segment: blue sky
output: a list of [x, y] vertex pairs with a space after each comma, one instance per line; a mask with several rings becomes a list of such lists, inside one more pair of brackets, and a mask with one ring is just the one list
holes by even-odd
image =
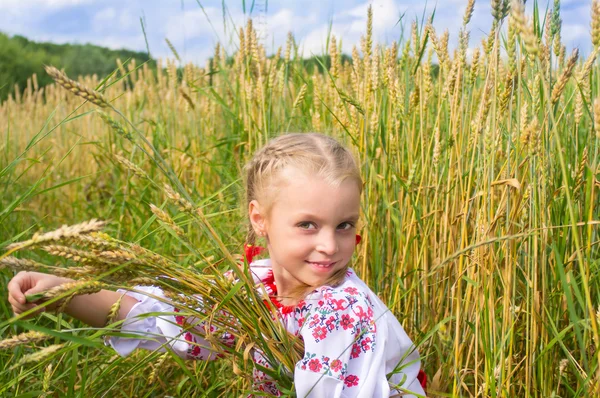
[[[0, 0], [0, 31], [10, 34], [19, 34], [36, 41], [91, 43], [114, 48], [124, 48], [145, 51], [146, 46], [139, 19], [144, 18], [151, 55], [155, 57], [168, 57], [170, 52], [164, 38], [170, 39], [185, 62], [203, 63], [212, 54], [216, 43], [221, 42], [230, 52], [236, 47], [232, 26], [243, 26], [250, 15], [260, 29], [269, 54], [284, 45], [288, 31], [292, 31], [306, 55], [322, 53], [330, 23], [333, 34], [342, 39], [344, 53], [350, 53], [353, 45], [357, 45], [366, 28], [366, 10], [369, 4], [373, 5], [375, 39], [382, 44], [399, 38], [402, 32], [399, 21], [402, 14], [405, 26], [410, 27], [410, 21], [436, 10], [434, 25], [439, 34], [445, 29], [449, 30], [451, 47], [455, 46], [467, 0], [440, 0], [436, 1], [397, 0], [254, 0], [254, 9], [250, 10], [253, 0], [99, 0]], [[569, 50], [577, 46], [586, 55], [590, 50], [590, 14], [591, 0], [562, 0], [561, 5], [563, 42]], [[470, 46], [477, 46], [491, 27], [490, 0], [476, 0], [474, 14], [469, 27], [471, 34]], [[538, 1], [543, 11], [547, 8], [547, 1]], [[529, 0], [527, 8], [530, 14], [533, 0]], [[225, 22], [223, 16], [223, 2], [226, 9]]]

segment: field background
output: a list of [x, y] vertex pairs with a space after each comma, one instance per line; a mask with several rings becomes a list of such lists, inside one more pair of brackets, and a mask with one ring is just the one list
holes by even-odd
[[[469, 2], [462, 29], [458, 32], [436, 32], [435, 21], [414, 21], [410, 36], [385, 48], [372, 41], [369, 23], [360, 47], [344, 58], [339, 52], [339, 37], [323, 38], [330, 52], [309, 62], [300, 59], [293, 37], [273, 56], [267, 57], [250, 24], [239, 29], [239, 52], [225, 55], [219, 45], [207, 66], [183, 65], [176, 58], [153, 64], [120, 60], [111, 75], [79, 77], [80, 84], [103, 95], [111, 105], [99, 107], [55, 84], [39, 88], [34, 76], [23, 92], [11, 94], [0, 106], [0, 257], [10, 243], [29, 239], [33, 233], [96, 218], [110, 221], [104, 231], [114, 238], [139, 244], [194, 272], [225, 257], [224, 252], [241, 253], [247, 227], [243, 212], [242, 167], [254, 151], [277, 133], [296, 131], [318, 131], [334, 135], [355, 150], [365, 183], [360, 231], [363, 239], [353, 263], [357, 272], [389, 306], [419, 347], [432, 396], [574, 397], [600, 395], [599, 329], [600, 111], [597, 54], [566, 54], [560, 38], [560, 7], [547, 11], [534, 5], [534, 15], [525, 17], [519, 7], [493, 0], [494, 22], [487, 39], [468, 55]], [[0, 396], [238, 396], [248, 385], [232, 361], [184, 363], [158, 353], [138, 352], [124, 359], [102, 345], [102, 331], [91, 330], [63, 315], [46, 314], [23, 323], [14, 321], [7, 300], [0, 300], [0, 335], [3, 339], [35, 327], [61, 330], [49, 342], [24, 344], [0, 352]], [[205, 216], [203, 229], [168, 201], [162, 183], [176, 187], [175, 176]], [[79, 267], [78, 260], [50, 248], [36, 247], [14, 255], [61, 267]], [[591, 39], [596, 50], [600, 44], [600, 5], [593, 1]], [[18, 361], [45, 346], [67, 342], [54, 352], [43, 352], [24, 365]], [[6, 261], [0, 271], [0, 289], [3, 293], [13, 272]], [[166, 176], [152, 159], [161, 157], [171, 169]], [[172, 218], [158, 218], [150, 203], [169, 213]], [[448, 40], [457, 41], [457, 50], [449, 54]], [[218, 235], [227, 250], [214, 241]]]

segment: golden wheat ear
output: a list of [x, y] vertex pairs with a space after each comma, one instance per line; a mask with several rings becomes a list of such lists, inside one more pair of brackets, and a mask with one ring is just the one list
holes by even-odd
[[38, 246], [41, 244], [48, 242], [57, 242], [66, 239], [76, 239], [83, 235], [91, 234], [100, 230], [106, 225], [105, 221], [94, 219], [70, 226], [64, 225], [56, 230], [45, 233], [35, 233], [32, 238], [26, 241], [12, 243], [6, 247], [7, 252], [2, 257], [6, 256], [11, 253], [28, 247]]
[[20, 345], [41, 342], [53, 337], [53, 336], [45, 334], [40, 332], [34, 331], [29, 331], [0, 341], [0, 350], [5, 349], [10, 349]]
[[100, 93], [94, 90], [90, 89], [71, 79], [63, 72], [52, 66], [44, 66], [45, 70], [53, 79], [57, 83], [69, 91], [95, 104], [100, 107], [107, 107], [109, 104], [105, 97]]

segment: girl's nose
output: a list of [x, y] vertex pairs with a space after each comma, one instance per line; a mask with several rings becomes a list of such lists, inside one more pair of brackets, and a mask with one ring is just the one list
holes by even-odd
[[319, 241], [317, 245], [316, 250], [330, 256], [338, 252], [338, 243], [334, 233], [326, 233], [324, 232], [318, 237]]

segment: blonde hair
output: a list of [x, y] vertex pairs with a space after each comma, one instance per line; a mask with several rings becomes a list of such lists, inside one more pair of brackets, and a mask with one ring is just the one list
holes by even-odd
[[[273, 204], [277, 197], [278, 189], [282, 179], [282, 171], [288, 167], [292, 167], [309, 175], [321, 178], [333, 186], [337, 186], [347, 179], [354, 180], [362, 193], [362, 181], [357, 164], [351, 152], [336, 140], [328, 136], [317, 133], [293, 133], [282, 135], [273, 139], [258, 151], [246, 166], [246, 210], [251, 200], [258, 200], [265, 214], [269, 214]], [[348, 266], [338, 271], [325, 283], [334, 286], [343, 282]], [[256, 242], [256, 233], [249, 222], [247, 238], [247, 243], [253, 246]], [[307, 286], [296, 292], [300, 299], [314, 287]]]

